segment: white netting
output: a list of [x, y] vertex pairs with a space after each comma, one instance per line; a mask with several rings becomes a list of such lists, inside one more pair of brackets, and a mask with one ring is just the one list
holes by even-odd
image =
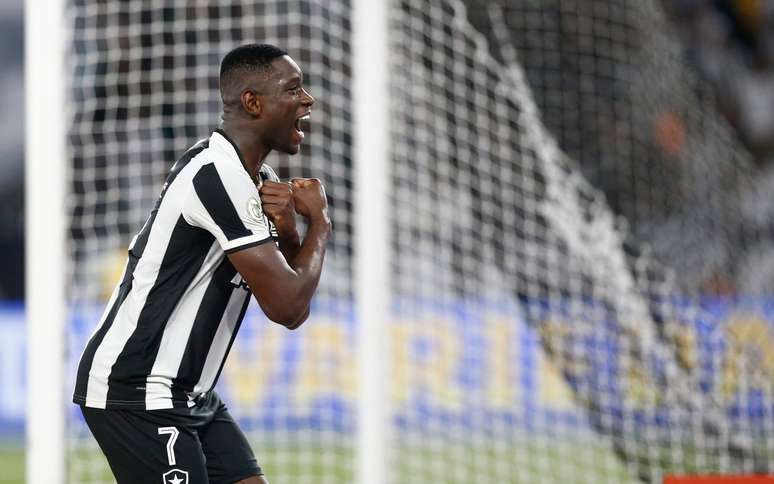
[[[772, 406], [773, 357], [765, 344], [772, 332], [765, 304], [747, 304], [743, 317], [730, 317], [728, 304], [695, 300], [696, 291], [727, 281], [767, 280], [764, 274], [739, 267], [762, 268], [743, 247], [762, 247], [765, 218], [747, 222], [744, 209], [758, 204], [751, 163], [712, 108], [711, 98], [686, 68], [678, 44], [655, 0], [516, 0], [501, 4], [474, 0], [394, 0], [390, 9], [390, 59], [391, 87], [391, 215], [395, 316], [390, 332], [392, 347], [390, 483], [658, 482], [664, 473], [770, 471], [774, 442]], [[317, 105], [300, 155], [269, 159], [281, 176], [320, 176], [326, 183], [336, 230], [311, 321], [294, 334], [266, 324], [257, 309], [251, 309], [222, 377], [221, 393], [251, 438], [258, 458], [273, 482], [353, 482], [355, 416], [353, 288], [351, 277], [351, 52], [350, 3], [345, 1], [71, 1], [72, 64], [71, 297], [78, 307], [89, 307], [107, 291], [122, 250], [144, 220], [171, 163], [196, 140], [218, 125], [217, 66], [224, 52], [243, 42], [277, 43], [298, 60]], [[71, 482], [109, 481], [101, 459], [75, 411], [71, 412]], [[78, 354], [97, 316], [80, 310], [73, 319], [73, 354]]]
[[[422, 482], [619, 482], [634, 479], [656, 482], [666, 473], [745, 473], [767, 471], [772, 450], [771, 375], [729, 398], [728, 381], [755, 379], [749, 366], [745, 375], [716, 371], [738, 358], [748, 360], [768, 344], [771, 327], [766, 321], [732, 322], [729, 332], [695, 296], [713, 278], [742, 278], [747, 275], [733, 271], [747, 244], [765, 240], [755, 225], [745, 225], [741, 210], [744, 197], [756, 197], [751, 164], [680, 57], [679, 48], [655, 2], [589, 1], [508, 2], [506, 8], [489, 2], [464, 2], [398, 1], [393, 15], [395, 182], [395, 239], [399, 245], [395, 287], [410, 321], [441, 318], [453, 340], [434, 349], [418, 351], [421, 358], [451, 358], [462, 363], [434, 376], [445, 376], [451, 402], [415, 397], [432, 409], [400, 427], [396, 463], [413, 454], [407, 477], [424, 472]], [[534, 375], [518, 367], [518, 357], [503, 369], [511, 378], [493, 376], [491, 313], [498, 303], [511, 307], [512, 331], [539, 337], [549, 364], [561, 373], [572, 397], [563, 411], [514, 393], [504, 415], [485, 391], [488, 378], [530, 388], [518, 379]], [[427, 467], [420, 448], [434, 448], [433, 466]], [[506, 341], [525, 350], [515, 334]], [[742, 333], [749, 347], [733, 342]]]

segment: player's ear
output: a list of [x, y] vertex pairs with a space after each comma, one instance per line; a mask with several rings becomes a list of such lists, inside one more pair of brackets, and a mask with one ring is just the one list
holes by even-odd
[[247, 89], [242, 92], [241, 97], [241, 103], [243, 108], [249, 115], [257, 117], [261, 115], [262, 107], [260, 96], [252, 89]]

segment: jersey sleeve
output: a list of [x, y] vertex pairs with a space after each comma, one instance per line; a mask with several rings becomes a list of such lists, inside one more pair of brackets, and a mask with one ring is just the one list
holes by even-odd
[[272, 240], [261, 206], [259, 192], [248, 175], [226, 167], [219, 169], [213, 162], [202, 166], [192, 180], [192, 187], [183, 203], [182, 212], [185, 219], [189, 224], [202, 228], [212, 233], [226, 253], [230, 253], [267, 242]]

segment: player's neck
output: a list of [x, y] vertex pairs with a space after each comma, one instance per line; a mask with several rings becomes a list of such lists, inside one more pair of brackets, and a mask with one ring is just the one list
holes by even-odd
[[231, 142], [235, 144], [244, 164], [246, 169], [251, 176], [255, 176], [258, 172], [265, 158], [271, 150], [265, 147], [259, 137], [255, 135], [253, 130], [246, 129], [246, 127], [233, 124], [224, 120], [221, 125], [220, 129], [225, 132]]

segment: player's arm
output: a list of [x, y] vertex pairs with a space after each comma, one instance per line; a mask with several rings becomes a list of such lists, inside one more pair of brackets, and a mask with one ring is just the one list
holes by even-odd
[[319, 180], [294, 180], [292, 209], [309, 220], [309, 227], [303, 242], [294, 247], [291, 234], [281, 243], [291, 260], [287, 259], [272, 241], [259, 200], [260, 194], [252, 180], [241, 167], [211, 162], [203, 165], [193, 177], [191, 189], [182, 200], [181, 208], [185, 223], [204, 229], [214, 236], [236, 269], [247, 282], [256, 299], [270, 319], [290, 328], [295, 328], [306, 319], [309, 303], [319, 279], [330, 229], [324, 190]]
[[301, 247], [301, 240], [297, 230], [295, 217], [296, 213], [294, 204], [292, 183], [282, 183], [277, 181], [265, 180], [259, 190], [263, 211], [274, 225], [277, 230], [279, 248], [286, 260], [292, 264]]
[[[263, 210], [277, 230], [279, 248], [288, 263], [292, 264], [301, 247], [301, 240], [296, 225], [296, 213], [293, 200], [293, 183], [280, 183], [275, 174], [275, 180], [265, 179], [259, 191]], [[310, 309], [308, 305], [303, 315], [292, 325], [288, 325], [288, 329], [295, 329], [308, 319]]]
[[327, 212], [327, 204], [323, 187], [318, 179], [293, 180], [293, 209], [308, 220], [308, 227], [306, 235], [293, 254], [288, 259], [272, 244], [263, 244], [230, 253], [228, 257], [234, 266], [247, 282], [260, 306], [269, 319], [292, 329], [298, 327], [308, 316], [310, 302], [319, 281], [324, 259], [326, 246], [331, 230], [331, 224]]

